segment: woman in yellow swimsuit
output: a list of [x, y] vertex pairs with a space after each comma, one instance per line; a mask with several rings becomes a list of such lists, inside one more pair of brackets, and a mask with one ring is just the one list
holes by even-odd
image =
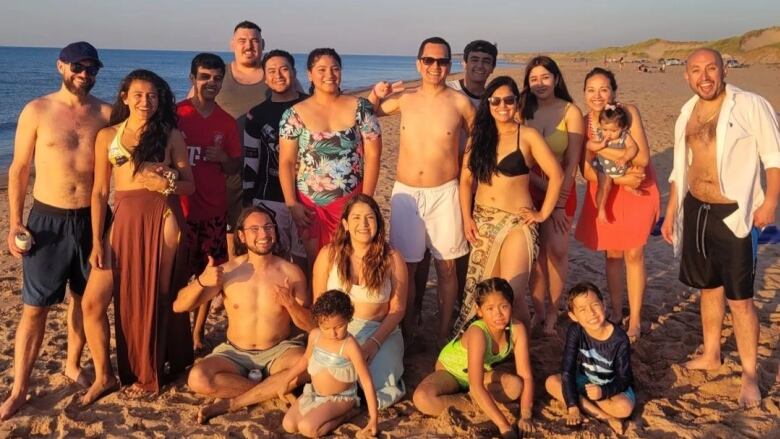
[[[544, 321], [544, 334], [554, 335], [562, 292], [565, 285], [568, 268], [569, 235], [577, 203], [574, 177], [581, 158], [584, 130], [582, 112], [573, 104], [560, 70], [555, 62], [547, 56], [537, 56], [528, 63], [525, 71], [522, 96], [522, 118], [526, 124], [541, 132], [564, 172], [564, 179], [558, 201], [549, 219], [543, 222], [539, 230], [539, 253], [531, 277], [531, 293], [535, 312], [531, 325], [532, 330]], [[537, 207], [544, 199], [548, 179], [537, 166], [531, 170], [531, 192]], [[549, 309], [544, 306], [548, 290], [550, 301]]]
[[108, 203], [112, 175], [114, 186], [114, 218], [108, 234], [95, 233], [91, 259], [92, 271], [83, 302], [85, 332], [95, 364], [96, 380], [82, 401], [89, 403], [117, 387], [109, 357], [107, 310], [110, 299], [114, 297], [118, 372], [121, 384], [129, 385], [130, 395], [157, 393], [166, 379], [193, 363], [187, 314], [173, 315], [172, 306], [173, 297], [183, 283], [175, 274], [186, 272], [175, 267], [185, 259], [177, 257], [182, 221], [178, 220], [180, 209], [177, 195], [194, 193], [194, 183], [182, 135], [177, 129], [173, 95], [167, 83], [152, 71], [134, 70], [123, 80], [111, 113], [110, 126], [98, 132], [95, 149], [95, 169], [92, 199], [92, 232], [103, 230], [106, 219], [103, 207]]

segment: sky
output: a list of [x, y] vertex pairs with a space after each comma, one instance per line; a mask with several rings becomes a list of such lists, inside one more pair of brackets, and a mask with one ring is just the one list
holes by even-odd
[[415, 55], [420, 40], [435, 35], [445, 37], [457, 52], [474, 38], [497, 42], [501, 52], [536, 52], [582, 50], [633, 43], [656, 37], [671, 40], [712, 40], [741, 34], [747, 31], [780, 24], [780, 0], [649, 0], [640, 2], [632, 0], [544, 0], [538, 1], [506, 0], [234, 0], [195, 1], [191, 0], [3, 0], [0, 21], [0, 46], [21, 46], [61, 47], [71, 41], [86, 40], [101, 48], [192, 50], [227, 50], [234, 25], [243, 19], [253, 21], [261, 26], [267, 49], [280, 48], [296, 53], [305, 53], [316, 47], [335, 47], [340, 53], [359, 54]]

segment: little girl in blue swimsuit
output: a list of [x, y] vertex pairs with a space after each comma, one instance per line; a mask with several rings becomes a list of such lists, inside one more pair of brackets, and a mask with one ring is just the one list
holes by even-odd
[[353, 336], [348, 333], [347, 327], [354, 313], [354, 308], [348, 295], [338, 290], [329, 290], [318, 298], [311, 309], [312, 317], [319, 327], [310, 332], [308, 345], [304, 354], [294, 366], [286, 372], [286, 376], [280, 381], [278, 394], [284, 399], [288, 384], [306, 369], [311, 377], [311, 383], [305, 385], [303, 393], [288, 411], [283, 420], [283, 427], [287, 433], [298, 433], [308, 437], [318, 437], [324, 435], [338, 427], [341, 423], [359, 403], [357, 392], [357, 382], [359, 378], [368, 405], [369, 421], [364, 430], [373, 436], [377, 434], [378, 416], [377, 399], [370, 371], [364, 359], [359, 345]]
[[[598, 186], [596, 197], [596, 204], [598, 209], [597, 220], [601, 222], [609, 222], [606, 210], [606, 201], [612, 186], [612, 178], [623, 176], [628, 168], [631, 160], [635, 158], [639, 151], [638, 146], [631, 136], [628, 131], [631, 125], [630, 115], [627, 109], [619, 104], [606, 106], [599, 116], [599, 127], [595, 129], [593, 140], [587, 141], [586, 148], [597, 153], [591, 164], [597, 172]], [[621, 186], [626, 190], [635, 191], [627, 186]], [[604, 150], [612, 150], [608, 156]]]

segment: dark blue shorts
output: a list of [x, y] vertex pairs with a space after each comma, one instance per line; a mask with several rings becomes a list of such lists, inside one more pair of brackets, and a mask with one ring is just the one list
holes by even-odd
[[34, 243], [30, 251], [23, 256], [23, 278], [22, 299], [25, 304], [38, 307], [45, 307], [60, 303], [64, 300], [66, 283], [70, 286], [72, 292], [79, 295], [83, 294], [90, 269], [89, 258], [92, 246], [92, 237], [90, 211], [89, 207], [77, 209], [63, 209], [48, 205], [35, 200], [29, 215], [27, 225], [34, 239]]

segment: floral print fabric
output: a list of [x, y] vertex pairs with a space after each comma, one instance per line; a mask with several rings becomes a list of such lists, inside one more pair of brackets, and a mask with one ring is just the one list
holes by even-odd
[[297, 168], [296, 182], [297, 190], [320, 206], [326, 205], [337, 199], [353, 192], [363, 180], [364, 141], [380, 137], [381, 131], [378, 120], [369, 101], [359, 97], [354, 125], [346, 130], [323, 132], [313, 132], [307, 129], [293, 106], [284, 112], [280, 121], [279, 137], [298, 141]]

